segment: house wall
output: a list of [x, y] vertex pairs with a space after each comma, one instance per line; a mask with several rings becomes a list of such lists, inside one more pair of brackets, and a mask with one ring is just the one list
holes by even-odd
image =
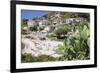
[[47, 26], [49, 23], [46, 21], [40, 21], [39, 24], [39, 26]]
[[28, 23], [27, 21], [28, 27], [31, 27], [38, 24], [36, 22], [31, 20], [32, 21], [28, 21]]

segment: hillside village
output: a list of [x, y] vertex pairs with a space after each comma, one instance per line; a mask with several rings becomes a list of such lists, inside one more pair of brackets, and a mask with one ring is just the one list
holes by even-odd
[[83, 21], [84, 21], [86, 20], [82, 17], [80, 17], [68, 18], [62, 19], [60, 13], [58, 13], [60, 12], [56, 13], [52, 16], [50, 16], [52, 20], [53, 21], [50, 21], [45, 18], [44, 18], [40, 20], [39, 19], [33, 20], [28, 20], [27, 22], [27, 26], [22, 28], [24, 30], [28, 30], [28, 28], [30, 28], [34, 26], [37, 26], [45, 28], [44, 30], [38, 32], [45, 32], [43, 33], [50, 31], [50, 27], [54, 27], [55, 29], [59, 27], [59, 26], [68, 25], [73, 25], [78, 24]]
[[89, 22], [86, 16], [88, 16], [88, 14], [83, 14], [83, 16], [81, 12], [79, 16], [79, 13], [75, 13], [53, 12], [47, 12], [49, 13], [43, 16], [39, 17], [38, 17], [28, 20], [22, 21], [21, 34], [22, 32], [21, 38], [22, 38], [21, 42], [22, 46], [22, 54], [30, 54], [36, 57], [43, 55], [45, 55], [49, 56], [53, 58], [59, 58], [63, 56], [63, 54], [59, 52], [59, 44], [61, 48], [61, 45], [64, 45], [64, 41], [68, 38], [71, 38], [69, 37], [74, 35], [73, 34], [77, 35], [79, 32], [80, 31], [75, 28], [79, 28], [77, 27], [81, 25], [80, 24], [85, 22]]

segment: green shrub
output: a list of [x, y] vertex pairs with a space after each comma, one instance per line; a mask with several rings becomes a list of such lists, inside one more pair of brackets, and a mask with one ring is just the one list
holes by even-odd
[[35, 61], [32, 55], [30, 54], [24, 53], [26, 54], [22, 54], [21, 57], [21, 61], [24, 62], [32, 62], [34, 60]]
[[56, 29], [54, 33], [55, 33], [58, 39], [63, 37], [62, 36], [62, 34], [65, 39], [67, 34], [67, 33], [71, 31], [71, 30], [72, 29], [67, 26], [63, 26], [65, 27], [60, 27]]
[[44, 30], [45, 27], [41, 26], [42, 27], [38, 27], [38, 30]]
[[56, 34], [52, 33], [50, 33], [46, 36], [51, 39], [56, 37]]
[[85, 60], [90, 58], [90, 36], [89, 27], [87, 25], [89, 24], [80, 23], [82, 24], [78, 25], [78, 28], [74, 31], [73, 31], [72, 35], [71, 35], [66, 39], [63, 41], [63, 45], [58, 45], [58, 48], [63, 55], [64, 56], [59, 59], [62, 60]]
[[39, 61], [45, 62], [46, 61], [55, 61], [57, 59], [53, 57], [48, 55], [41, 55], [37, 57]]
[[38, 30], [38, 26], [34, 25], [33, 27], [30, 27], [30, 30], [33, 31], [37, 31]]
[[37, 56], [37, 57], [27, 53], [23, 54], [22, 53], [21, 59], [22, 63], [29, 62], [43, 62], [52, 61], [56, 61], [57, 59], [51, 56], [47, 55], [43, 55]]

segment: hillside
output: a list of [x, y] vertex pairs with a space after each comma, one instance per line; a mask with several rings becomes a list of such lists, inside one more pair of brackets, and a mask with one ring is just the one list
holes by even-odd
[[85, 60], [90, 59], [90, 27], [90, 23], [89, 21], [90, 17], [88, 13], [78, 13], [72, 12], [48, 12], [48, 14], [46, 14], [40, 17], [36, 17], [31, 20], [25, 20], [24, 18], [24, 22], [22, 19], [22, 26], [21, 33], [22, 31], [21, 38], [22, 36], [21, 41], [23, 46], [22, 47], [22, 62], [37, 62], [54, 61], [58, 61], [81, 60]]

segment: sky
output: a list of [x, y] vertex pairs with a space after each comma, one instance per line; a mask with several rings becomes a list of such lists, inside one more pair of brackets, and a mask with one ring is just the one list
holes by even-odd
[[46, 14], [48, 14], [48, 11], [44, 11], [36, 10], [21, 10], [21, 18], [24, 19], [24, 18], [27, 19], [33, 19], [35, 17], [40, 17]]

